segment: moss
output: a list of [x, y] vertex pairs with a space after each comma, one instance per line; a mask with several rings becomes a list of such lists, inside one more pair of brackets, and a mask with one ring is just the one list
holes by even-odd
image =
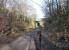
[[8, 11], [7, 9], [0, 7], [0, 13], [4, 13]]

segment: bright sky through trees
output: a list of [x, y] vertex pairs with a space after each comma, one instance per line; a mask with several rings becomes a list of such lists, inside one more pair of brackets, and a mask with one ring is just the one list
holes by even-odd
[[37, 14], [36, 20], [39, 20], [44, 17], [44, 15], [41, 8], [42, 4], [42, 0], [33, 0], [33, 3], [35, 10], [36, 8]]
[[[33, 9], [35, 14], [36, 14], [36, 20], [39, 20], [44, 17], [44, 15], [42, 11], [41, 6], [42, 6], [43, 0], [15, 0], [18, 4], [21, 4], [26, 2], [28, 5], [32, 6], [33, 8], [35, 8]], [[15, 7], [17, 5], [13, 2], [13, 0], [9, 0], [7, 1], [7, 6], [9, 8], [10, 7], [11, 10], [11, 7]], [[32, 14], [33, 12], [28, 14]], [[33, 11], [31, 10], [31, 11]], [[37, 11], [35, 12], [35, 11]], [[13, 3], [13, 4], [12, 4]], [[11, 7], [10, 6], [11, 6]], [[31, 8], [31, 7], [30, 7]], [[35, 10], [34, 9], [35, 9]]]
[[36, 13], [37, 14], [36, 19], [37, 20], [41, 20], [39, 19], [44, 18], [44, 15], [41, 8], [42, 4], [42, 0], [28, 0], [28, 2], [31, 6], [32, 4], [32, 8], [33, 6], [36, 10], [35, 14]]

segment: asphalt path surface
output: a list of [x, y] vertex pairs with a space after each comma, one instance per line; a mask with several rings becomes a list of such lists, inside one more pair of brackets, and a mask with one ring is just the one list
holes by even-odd
[[[33, 30], [32, 32], [28, 32], [24, 34], [26, 35], [23, 35], [18, 38], [9, 44], [4, 44], [0, 46], [0, 50], [62, 50], [60, 49], [55, 47], [52, 43], [47, 40], [47, 34], [44, 33], [44, 31], [43, 31], [43, 35], [41, 37], [41, 43], [39, 39], [39, 34], [40, 34], [42, 30], [38, 29]], [[45, 37], [45, 35], [46, 35], [46, 36]]]

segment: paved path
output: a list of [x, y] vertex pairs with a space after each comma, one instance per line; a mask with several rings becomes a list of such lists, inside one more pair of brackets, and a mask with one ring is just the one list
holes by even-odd
[[[41, 45], [41, 49], [40, 49], [39, 36], [37, 32], [41, 30], [37, 29], [29, 33], [26, 33], [25, 36], [21, 36], [15, 40], [11, 43], [10, 44], [6, 44], [0, 47], [0, 50], [60, 50], [56, 48], [55, 47], [52, 43], [47, 40], [45, 36], [42, 36]], [[46, 36], [47, 36], [47, 35], [46, 34]]]
[[6, 44], [1, 47], [0, 50], [35, 50], [36, 49], [35, 46], [34, 40], [29, 37], [30, 36], [26, 36], [24, 37], [20, 37], [14, 41], [10, 44]]
[[4, 44], [4, 45], [0, 47], [0, 50], [36, 50], [36, 47], [34, 39], [36, 39], [34, 38], [38, 39], [37, 36], [37, 31], [35, 29], [35, 31], [28, 33], [25, 34], [25, 36], [21, 36], [12, 42], [13, 43], [8, 44]]

